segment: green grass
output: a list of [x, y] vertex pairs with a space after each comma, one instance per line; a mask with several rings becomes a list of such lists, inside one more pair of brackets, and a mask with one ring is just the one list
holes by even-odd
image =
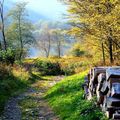
[[6, 72], [6, 76], [0, 78], [0, 114], [1, 114], [4, 108], [5, 103], [7, 102], [10, 97], [18, 95], [21, 93], [22, 93], [31, 85], [37, 82], [38, 81], [43, 79], [48, 80], [53, 78], [53, 76], [42, 76], [38, 73], [32, 72], [34, 73], [29, 74], [29, 73], [23, 71], [22, 75], [21, 77], [21, 73], [18, 73], [21, 71], [13, 71], [15, 72], [14, 74], [12, 73], [10, 74]]
[[23, 100], [19, 102], [20, 108], [21, 106], [22, 116], [22, 120], [26, 120], [27, 117], [29, 120], [37, 120], [37, 119], [39, 116], [39, 108], [38, 110], [39, 106], [39, 101], [35, 100], [35, 98], [31, 96], [26, 97], [24, 100]]
[[50, 105], [56, 113], [60, 118], [62, 120], [100, 120], [106, 120], [103, 114], [100, 110], [100, 109], [95, 106], [95, 104], [93, 104], [93, 101], [85, 101], [87, 100], [83, 99], [83, 95], [82, 84], [84, 80], [83, 80], [86, 73], [87, 72], [84, 72], [79, 74], [67, 77], [59, 83], [57, 84], [53, 87], [46, 93], [45, 97], [48, 101]]
[[19, 67], [19, 69], [11, 71], [10, 73], [7, 71], [3, 73], [0, 74], [1, 75], [0, 82], [0, 115], [2, 111], [3, 111], [5, 103], [7, 102], [10, 97], [19, 95], [19, 94], [24, 92], [29, 86], [31, 84], [34, 82], [35, 82], [36, 78], [35, 79], [34, 75], [30, 75], [28, 72], [22, 71], [22, 72], [21, 74], [21, 70]]
[[24, 91], [28, 86], [27, 83], [27, 81], [22, 79], [22, 80], [19, 78], [13, 77], [15, 76], [9, 75], [11, 76], [7, 76], [6, 78], [0, 80], [0, 111], [1, 113], [3, 109], [6, 102], [9, 98], [9, 97], [17, 95]]

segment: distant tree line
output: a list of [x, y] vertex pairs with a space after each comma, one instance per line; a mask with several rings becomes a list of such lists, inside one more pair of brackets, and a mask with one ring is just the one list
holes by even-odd
[[37, 44], [36, 43], [37, 47], [37, 49], [38, 47], [46, 58], [47, 56], [47, 58], [51, 56], [51, 55], [54, 56], [58, 57], [59, 59], [62, 55], [63, 56], [64, 49], [69, 42], [70, 38], [70, 37], [65, 34], [64, 30], [66, 29], [64, 25], [63, 27], [60, 22], [52, 22], [44, 23], [45, 22], [39, 24], [40, 26], [41, 27], [37, 29], [39, 30], [35, 33], [37, 34], [36, 40]]

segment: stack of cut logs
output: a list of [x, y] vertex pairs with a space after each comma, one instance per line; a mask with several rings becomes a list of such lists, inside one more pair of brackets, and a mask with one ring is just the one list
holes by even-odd
[[83, 87], [85, 92], [84, 97], [89, 100], [93, 98], [95, 95], [97, 98], [97, 105], [101, 107], [102, 111], [104, 111], [105, 112], [107, 117], [111, 119], [111, 118], [114, 119], [120, 120], [120, 66], [114, 66], [112, 67], [96, 67], [92, 68], [88, 74], [85, 78], [85, 84], [84, 82]]

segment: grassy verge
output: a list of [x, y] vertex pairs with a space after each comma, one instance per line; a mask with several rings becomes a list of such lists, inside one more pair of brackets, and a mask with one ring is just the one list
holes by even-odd
[[40, 76], [42, 75], [38, 72], [33, 72], [35, 71], [30, 69], [30, 71], [29, 71], [24, 68], [22, 68], [22, 71], [20, 67], [21, 66], [16, 65], [13, 67], [8, 66], [1, 64], [0, 65], [0, 114], [1, 114], [4, 108], [5, 104], [8, 100], [10, 97], [18, 95], [21, 93], [22, 93], [30, 86], [34, 83], [38, 81], [39, 80], [46, 80], [46, 81], [51, 78], [54, 76]]
[[[25, 91], [33, 81], [32, 76], [30, 76], [29, 72], [28, 72], [24, 70], [22, 70], [22, 72], [20, 67], [15, 67], [17, 68], [12, 68], [10, 71], [10, 73], [7, 69], [4, 73], [0, 73], [1, 78], [0, 81], [0, 114], [3, 111], [5, 103], [7, 102], [10, 97], [15, 96]], [[4, 68], [3, 69], [4, 71]]]
[[0, 112], [3, 110], [5, 103], [9, 98], [9, 97], [19, 94], [25, 90], [25, 87], [26, 89], [28, 85], [27, 84], [25, 80], [21, 80], [20, 78], [17, 78], [13, 76], [8, 76], [10, 77], [1, 80], [0, 83]]
[[84, 75], [85, 77], [86, 72], [83, 72], [83, 73], [67, 77], [64, 80], [57, 84], [51, 89], [46, 93], [45, 97], [49, 102], [50, 105], [53, 109], [59, 116], [61, 120], [106, 120], [103, 114], [93, 103], [93, 101], [87, 101], [83, 99], [83, 91], [81, 86], [82, 86]]

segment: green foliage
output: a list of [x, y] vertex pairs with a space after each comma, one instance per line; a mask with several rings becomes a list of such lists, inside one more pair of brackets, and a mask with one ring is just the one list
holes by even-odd
[[39, 116], [39, 108], [42, 107], [38, 105], [40, 104], [41, 106], [41, 104], [38, 100], [34, 99], [37, 97], [33, 96], [26, 96], [24, 100], [20, 101], [19, 105], [20, 105], [22, 113], [22, 118], [20, 119], [25, 120], [26, 120], [27, 117], [29, 120], [34, 120], [32, 119], [37, 120]]
[[2, 111], [6, 101], [10, 98], [9, 97], [14, 95], [24, 90], [27, 86], [27, 82], [24, 80], [19, 79], [21, 78], [17, 78], [12, 75], [9, 75], [9, 73], [4, 73], [8, 75], [5, 77], [5, 75], [3, 79], [2, 77], [4, 76], [1, 77], [0, 82], [0, 113]]
[[75, 73], [75, 72], [74, 68], [70, 65], [61, 69], [64, 71], [65, 75], [71, 75]]
[[[38, 68], [40, 72], [44, 71], [44, 70], [46, 71], [47, 68], [45, 67], [46, 69], [43, 69], [43, 65], [42, 63], [47, 62], [50, 62], [50, 64], [57, 64], [57, 66], [59, 70], [57, 75], [61, 74], [68, 75], [72, 75], [72, 74], [81, 72], [87, 70], [90, 65], [92, 64], [89, 58], [88, 57], [86, 58], [85, 56], [79, 57], [75, 57], [71, 56], [73, 57], [60, 57], [62, 58], [55, 57], [45, 58], [29, 59], [24, 60], [25, 63], [28, 64], [34, 64], [36, 65], [36, 69], [35, 67], [36, 71]], [[41, 63], [42, 65], [42, 67], [40, 67], [41, 65]], [[53, 68], [57, 69], [56, 67]], [[48, 69], [47, 71], [49, 72]], [[43, 70], [40, 70], [41, 69]], [[57, 73], [57, 70], [56, 71]]]
[[76, 62], [72, 63], [72, 62], [67, 65], [68, 66], [63, 66], [61, 69], [64, 71], [65, 75], [72, 75], [76, 73], [80, 73], [79, 72], [87, 70], [90, 63], [86, 61], [78, 61], [80, 62]]
[[58, 75], [62, 74], [67, 75], [71, 75], [76, 73], [80, 73], [78, 72], [86, 70], [90, 63], [84, 60], [85, 59], [81, 60], [82, 59], [78, 57], [74, 57], [72, 58], [66, 58], [68, 59], [63, 58], [59, 59], [60, 58], [54, 58], [42, 59], [38, 59], [34, 61], [36, 68], [37, 70], [38, 68], [39, 73], [40, 71], [42, 75]]
[[93, 104], [93, 101], [87, 101], [83, 99], [83, 92], [82, 87], [83, 79], [86, 73], [87, 72], [84, 72], [79, 74], [67, 77], [59, 83], [57, 84], [53, 87], [46, 93], [45, 97], [49, 102], [50, 105], [53, 109], [57, 113], [61, 120], [99, 120], [97, 119], [105, 120], [103, 113]]
[[3, 62], [7, 63], [8, 64], [12, 64], [12, 66], [15, 61], [15, 50], [14, 50], [10, 48], [8, 48], [7, 51], [5, 51], [1, 50], [0, 53], [0, 61]]
[[[10, 97], [15, 96], [21, 93], [25, 90], [26, 90], [29, 85], [35, 81], [35, 80], [32, 79], [33, 76], [31, 75], [30, 77], [30, 74], [22, 68], [18, 67], [20, 66], [15, 65], [12, 67], [2, 63], [0, 63], [0, 113], [1, 113], [3, 109], [5, 104], [8, 100]], [[35, 77], [34, 79], [36, 79]]]
[[84, 55], [84, 51], [79, 51], [81, 50], [77, 48], [73, 50], [72, 53], [73, 56], [78, 57]]
[[26, 10], [26, 2], [19, 2], [21, 3], [16, 3], [14, 7], [10, 10], [8, 16], [10, 20], [10, 24], [7, 26], [6, 33], [6, 39], [8, 44], [8, 48], [9, 47], [13, 48], [16, 52], [16, 54], [15, 54], [17, 59], [20, 59], [20, 57], [24, 58], [26, 54], [27, 52], [28, 54], [28, 50], [30, 46], [31, 45], [33, 44], [35, 40], [33, 34], [34, 27], [33, 26], [29, 20], [27, 18], [28, 16]]
[[120, 36], [119, 32], [120, 30], [119, 23], [120, 5], [120, 1], [118, 0], [92, 0], [94, 1], [88, 0], [61, 0], [64, 1], [68, 6], [68, 10], [67, 10], [70, 16], [69, 17], [69, 23], [71, 23], [72, 27], [68, 31], [69, 34], [73, 35], [76, 39], [81, 41], [82, 44], [88, 53], [90, 53], [97, 62], [98, 58], [104, 61], [104, 59], [109, 60], [112, 64], [114, 60], [117, 60], [119, 63], [120, 57], [119, 59], [120, 53]]
[[81, 47], [80, 43], [75, 43], [70, 52], [72, 55], [72, 56], [77, 57], [79, 57], [85, 55], [85, 50], [84, 52], [82, 45]]
[[35, 64], [36, 67], [38, 68], [42, 75], [58, 75], [62, 74], [61, 68], [59, 63], [57, 62], [52, 62], [48, 60], [38, 60]]
[[9, 73], [8, 67], [4, 66], [3, 63], [0, 62], [0, 78], [3, 79], [1, 78], [6, 78], [6, 77]]

